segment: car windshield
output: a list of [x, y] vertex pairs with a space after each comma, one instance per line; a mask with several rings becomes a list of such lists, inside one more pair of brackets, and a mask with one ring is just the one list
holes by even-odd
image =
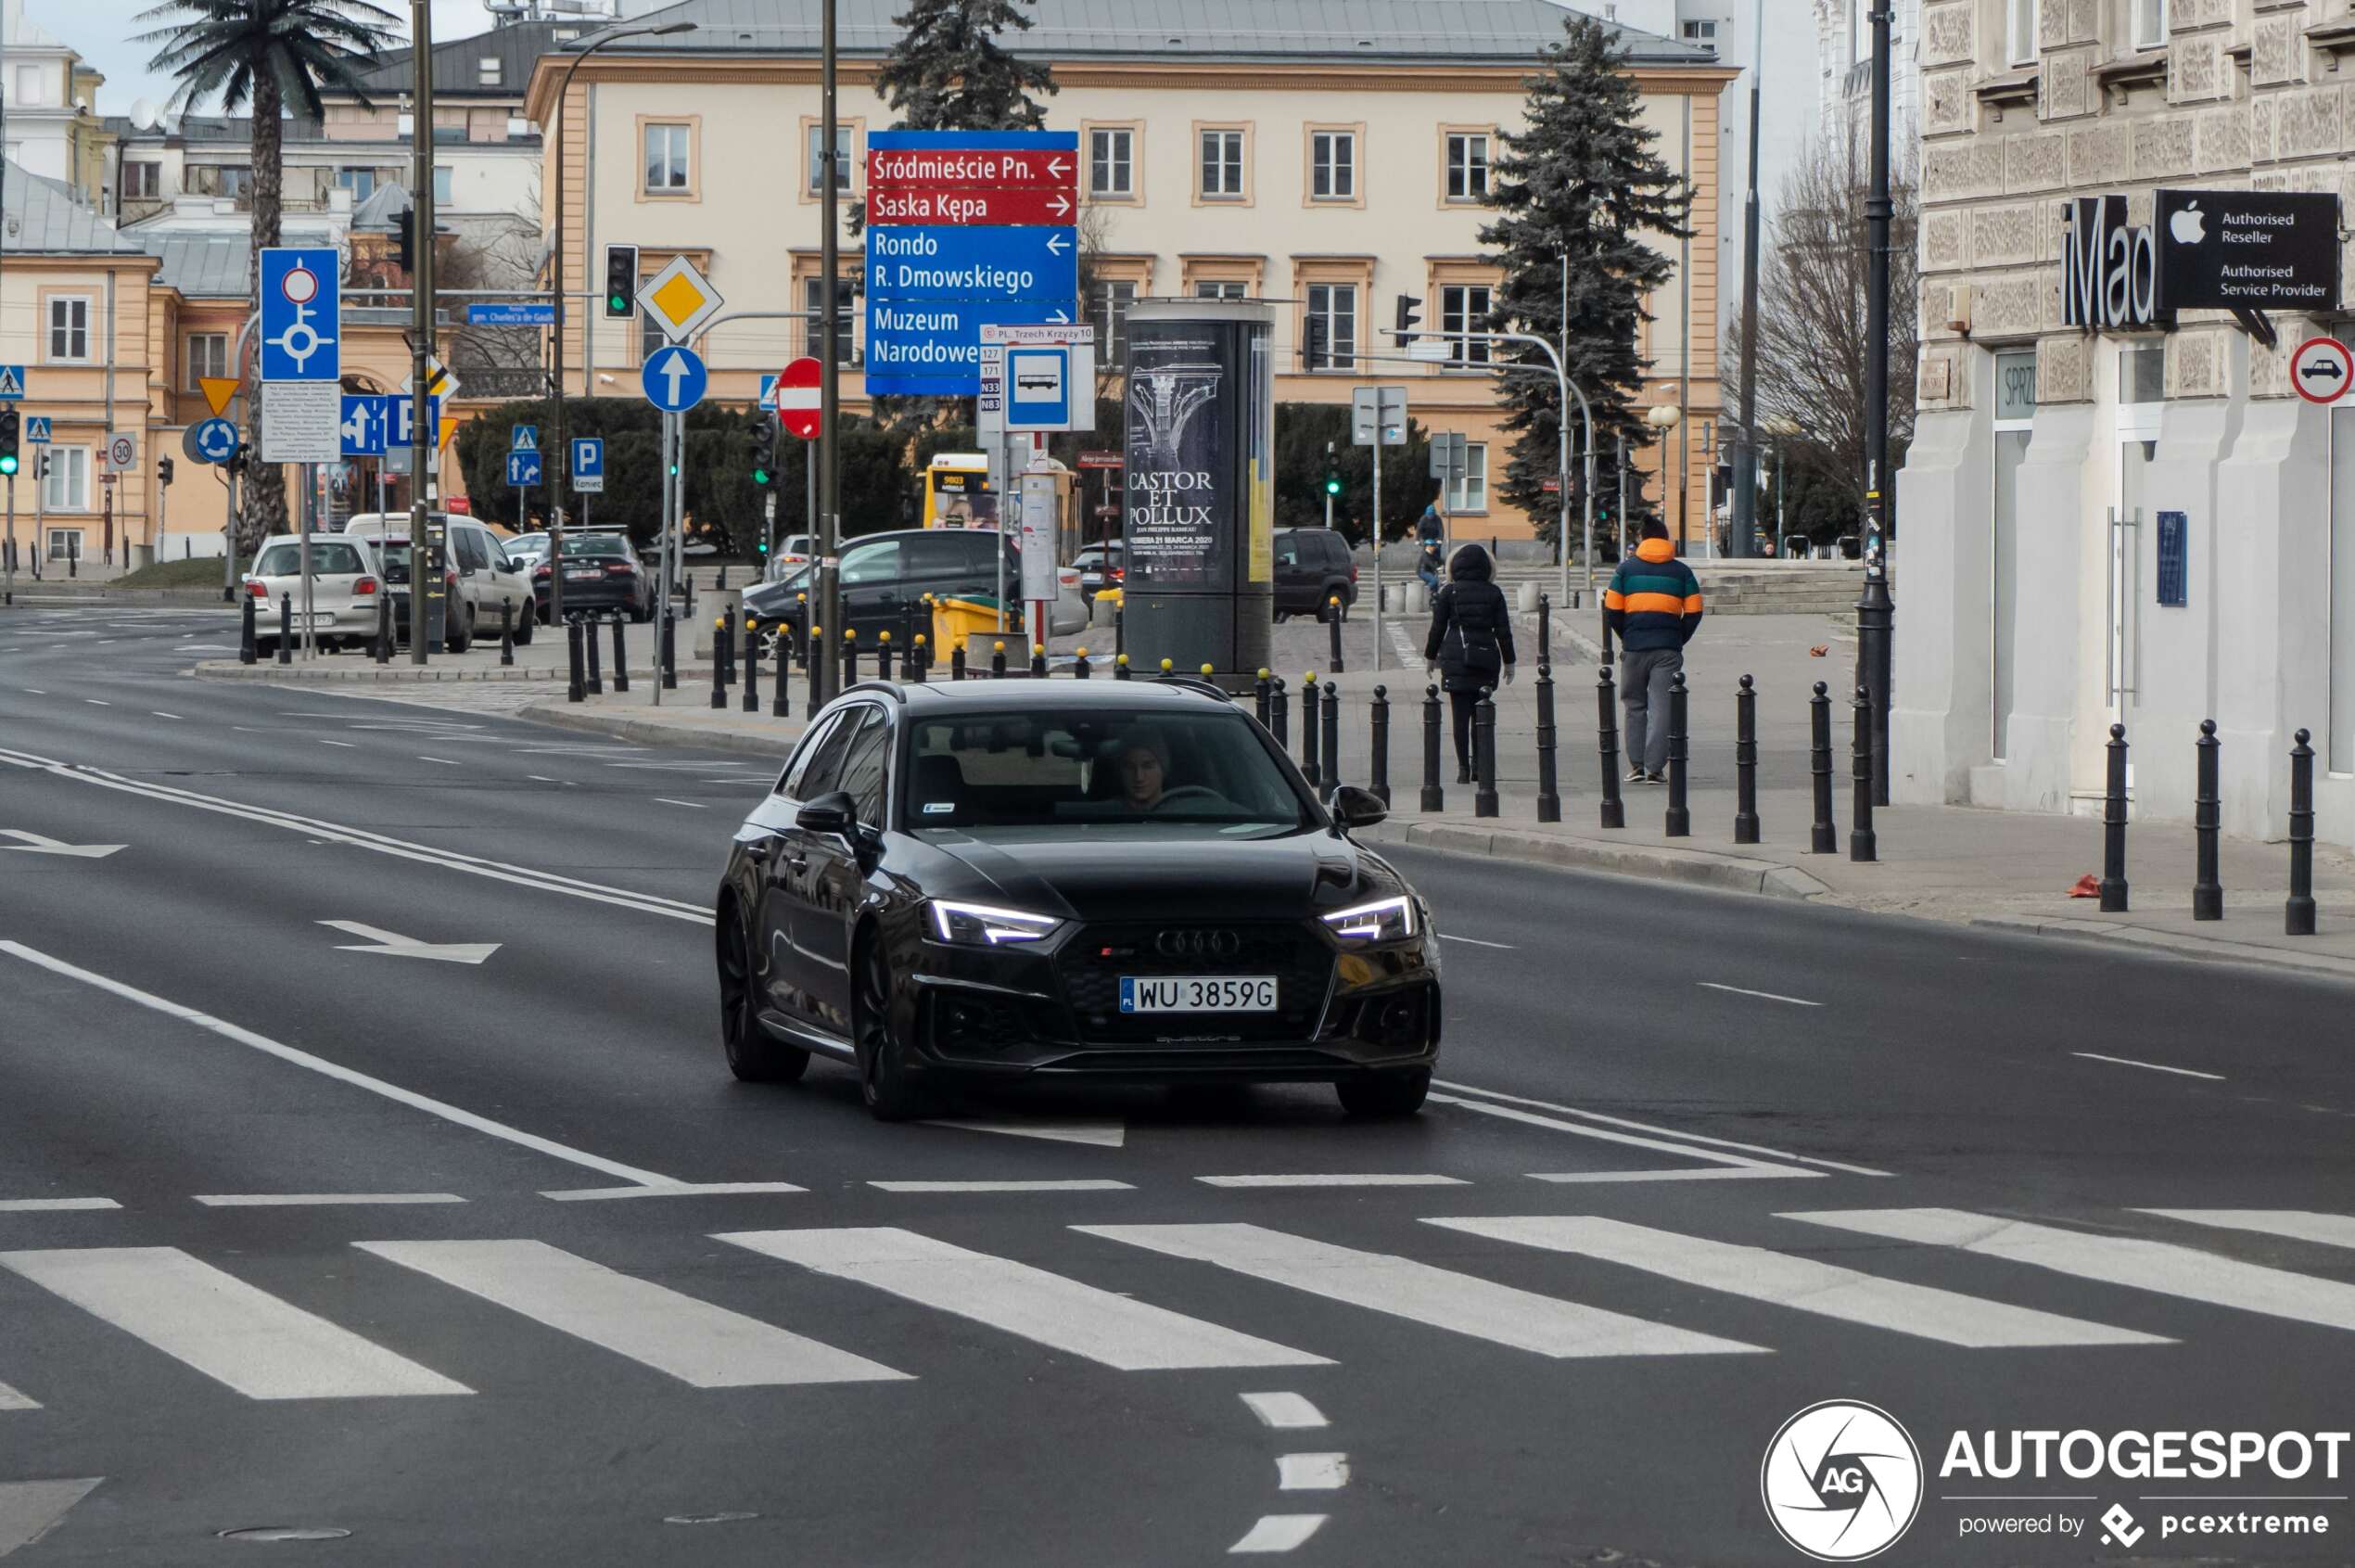
[[[343, 541], [313, 540], [311, 546], [311, 562], [314, 576], [356, 575], [368, 570], [360, 549]], [[297, 542], [281, 542], [267, 546], [257, 562], [254, 576], [276, 577], [299, 575], [301, 568], [301, 546]]]
[[569, 536], [564, 541], [561, 555], [564, 559], [627, 559], [629, 555], [626, 543], [619, 536]]
[[1156, 836], [1172, 825], [1200, 836], [1258, 837], [1294, 832], [1317, 825], [1312, 811], [1251, 721], [1235, 710], [1178, 714], [1111, 707], [1087, 709], [992, 712], [917, 720], [913, 724], [903, 815], [906, 831], [1065, 837], [1074, 832]]

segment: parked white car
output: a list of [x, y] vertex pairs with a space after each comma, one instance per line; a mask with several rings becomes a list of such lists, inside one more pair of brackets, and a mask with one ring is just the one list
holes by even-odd
[[322, 646], [363, 647], [376, 633], [384, 579], [373, 542], [341, 536], [312, 534], [309, 542], [311, 575], [307, 609], [302, 566], [303, 542], [299, 535], [274, 536], [263, 542], [243, 580], [243, 592], [256, 602], [256, 641], [259, 651], [274, 654], [284, 624], [290, 627], [298, 644], [306, 628]]
[[[512, 613], [514, 640], [519, 645], [530, 643], [536, 624], [529, 564], [509, 557], [500, 538], [477, 518], [447, 513], [434, 515], [447, 529], [449, 567], [458, 580], [450, 612], [455, 618], [449, 629], [448, 643], [461, 651], [477, 636], [495, 637], [502, 626], [503, 605]], [[349, 519], [343, 535], [379, 541], [407, 542], [410, 519], [407, 515], [359, 514]], [[396, 604], [405, 617], [405, 594], [396, 593]]]

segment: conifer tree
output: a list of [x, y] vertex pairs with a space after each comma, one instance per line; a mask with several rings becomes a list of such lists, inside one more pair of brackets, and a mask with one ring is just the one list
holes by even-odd
[[1056, 92], [1049, 67], [1011, 55], [999, 42], [1000, 32], [1026, 31], [1034, 24], [1026, 12], [1035, 0], [912, 0], [908, 11], [893, 19], [903, 31], [878, 76], [878, 90], [897, 115], [897, 127], [913, 130], [1030, 130], [1043, 128], [1046, 109], [1032, 95]]
[[[1692, 192], [1654, 150], [1657, 134], [1639, 122], [1640, 92], [1607, 24], [1573, 12], [1566, 19], [1563, 38], [1544, 51], [1542, 73], [1528, 79], [1524, 130], [1506, 135], [1485, 201], [1499, 215], [1479, 234], [1483, 244], [1499, 249], [1503, 280], [1492, 300], [1491, 329], [1527, 332], [1559, 345], [1564, 342], [1563, 276], [1568, 272], [1567, 370], [1593, 405], [1598, 483], [1609, 491], [1623, 434], [1632, 454], [1645, 450], [1646, 428], [1635, 405], [1647, 364], [1636, 347], [1646, 294], [1667, 282], [1674, 273], [1670, 254], [1647, 242], [1685, 238]], [[1500, 491], [1508, 501], [1538, 515], [1540, 537], [1552, 539], [1554, 506], [1541, 486], [1556, 473], [1560, 395], [1546, 356], [1528, 349], [1496, 354], [1546, 373], [1502, 375], [1497, 394], [1515, 439]], [[1628, 495], [1619, 502], [1632, 518], [1644, 515], [1640, 485], [1631, 465]], [[1573, 487], [1583, 467], [1575, 404], [1571, 411]]]

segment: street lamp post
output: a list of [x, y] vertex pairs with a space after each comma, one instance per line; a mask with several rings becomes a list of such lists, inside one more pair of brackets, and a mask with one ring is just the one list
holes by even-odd
[[1870, 184], [1865, 208], [1868, 257], [1865, 380], [1865, 534], [1863, 547], [1865, 584], [1855, 606], [1859, 636], [1858, 680], [1865, 688], [1871, 711], [1870, 771], [1874, 804], [1888, 804], [1890, 771], [1889, 741], [1893, 610], [1886, 563], [1890, 270], [1892, 206], [1890, 185], [1891, 12], [1889, 0], [1873, 0], [1869, 18], [1872, 40]]
[[1759, 328], [1759, 296], [1761, 206], [1759, 189], [1761, 83], [1765, 50], [1763, 42], [1763, 0], [1754, 0], [1751, 35], [1748, 190], [1744, 220], [1743, 297], [1743, 333], [1739, 355], [1740, 412], [1735, 444], [1730, 553], [1738, 559], [1752, 555], [1756, 511], [1756, 339]]
[[[1659, 404], [1648, 410], [1645, 417], [1647, 425], [1659, 431], [1661, 443], [1661, 486], [1660, 505], [1664, 517], [1667, 504], [1669, 469], [1671, 462], [1669, 441], [1671, 434], [1682, 421], [1682, 409], [1677, 404]], [[1680, 505], [1678, 520], [1678, 546], [1681, 555], [1685, 542], [1683, 536], [1684, 521]]]
[[[542, 462], [554, 459], [547, 474], [551, 504], [551, 563], [559, 562], [566, 518], [565, 498], [570, 467], [564, 389], [566, 296], [565, 290], [566, 245], [564, 228], [566, 110], [572, 77], [592, 54], [608, 45], [629, 37], [666, 35], [694, 31], [697, 24], [684, 20], [657, 24], [611, 27], [591, 35], [566, 70], [554, 99], [555, 134], [554, 149], [552, 216], [552, 293], [557, 318], [552, 337], [552, 363], [549, 387], [551, 439]], [[551, 625], [563, 624], [563, 571], [558, 564], [550, 572], [549, 605]], [[589, 316], [584, 316], [584, 358], [589, 357]], [[587, 236], [584, 231], [584, 268]]]
[[1800, 427], [1789, 418], [1777, 416], [1763, 422], [1763, 432], [1773, 439], [1776, 469], [1775, 487], [1776, 514], [1775, 520], [1775, 548], [1778, 555], [1783, 552], [1788, 536], [1785, 529], [1786, 515], [1786, 455], [1788, 440], [1800, 433]]

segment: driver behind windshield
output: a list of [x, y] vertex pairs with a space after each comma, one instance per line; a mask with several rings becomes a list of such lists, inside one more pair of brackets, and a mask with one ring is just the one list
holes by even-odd
[[1115, 773], [1122, 800], [1132, 810], [1140, 812], [1152, 810], [1164, 797], [1168, 771], [1167, 746], [1157, 734], [1139, 733], [1124, 742], [1115, 760]]

